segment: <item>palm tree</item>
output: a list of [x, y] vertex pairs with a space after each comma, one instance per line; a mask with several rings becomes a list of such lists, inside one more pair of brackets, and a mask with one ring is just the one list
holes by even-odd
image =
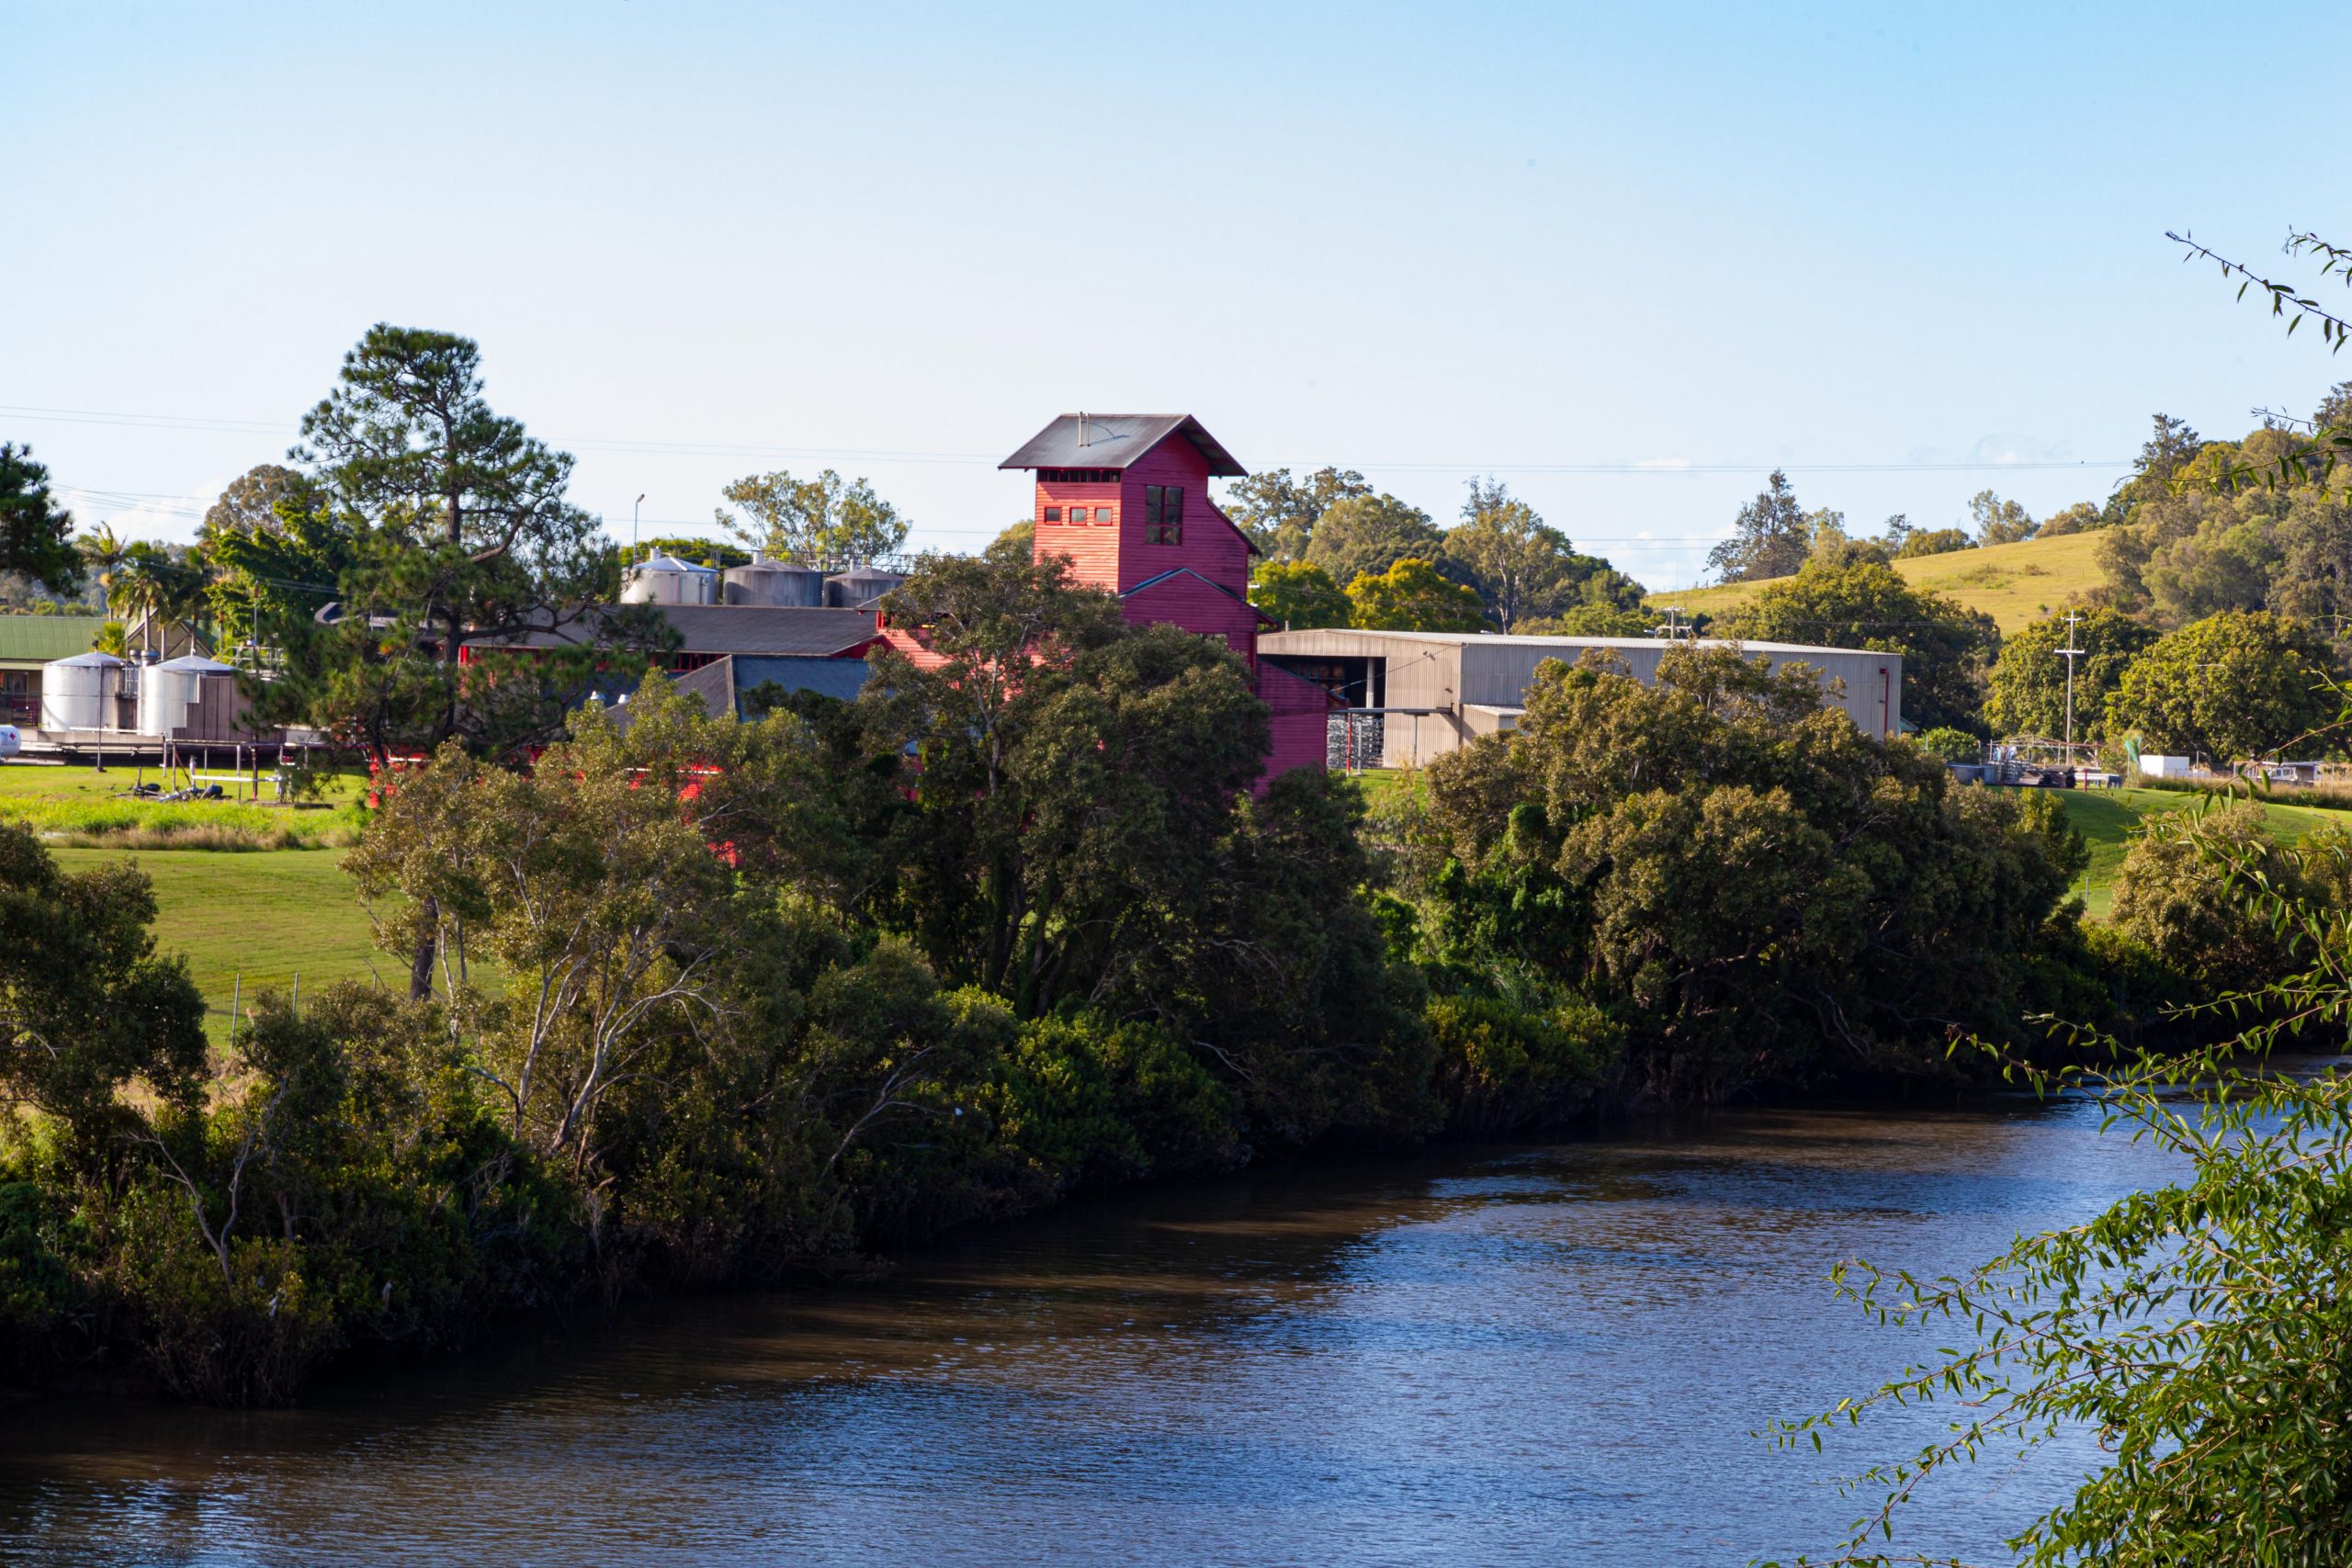
[[96, 580], [104, 601], [111, 604], [111, 584], [114, 573], [123, 561], [129, 547], [116, 534], [109, 524], [102, 523], [75, 541], [76, 547], [86, 563], [95, 570]]
[[150, 650], [152, 633], [155, 621], [166, 613], [176, 596], [175, 567], [163, 550], [151, 544], [140, 541], [122, 550], [119, 566], [107, 577], [108, 606], [137, 614], [141, 620], [142, 651]]

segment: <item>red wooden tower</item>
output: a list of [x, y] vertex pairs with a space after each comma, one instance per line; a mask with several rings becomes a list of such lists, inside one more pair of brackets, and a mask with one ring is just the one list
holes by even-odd
[[1191, 415], [1074, 414], [1058, 417], [999, 466], [1035, 471], [1035, 558], [1060, 555], [1071, 561], [1073, 580], [1118, 595], [1131, 622], [1171, 623], [1198, 635], [1220, 637], [1242, 659], [1272, 717], [1272, 748], [1266, 776], [1301, 766], [1323, 767], [1329, 699], [1319, 686], [1258, 659], [1258, 631], [1274, 624], [1247, 602], [1253, 543], [1209, 499], [1208, 479], [1244, 476], [1248, 471]]

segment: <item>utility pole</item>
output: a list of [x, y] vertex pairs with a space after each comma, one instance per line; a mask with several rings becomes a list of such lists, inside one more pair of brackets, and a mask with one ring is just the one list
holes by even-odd
[[2075, 625], [2079, 618], [2079, 612], [2070, 611], [2067, 618], [2068, 627], [2067, 647], [2056, 651], [2067, 660], [2067, 672], [2065, 694], [2065, 740], [2070, 766], [2072, 761], [2074, 708], [2075, 660], [2084, 652], [2075, 646]]
[[633, 503], [632, 512], [632, 565], [636, 564], [639, 549], [639, 512], [645, 495], [641, 493]]

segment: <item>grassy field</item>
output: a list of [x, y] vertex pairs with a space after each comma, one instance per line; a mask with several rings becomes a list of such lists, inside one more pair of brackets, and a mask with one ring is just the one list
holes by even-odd
[[[0, 765], [0, 818], [17, 821], [58, 843], [83, 844], [114, 842], [140, 847], [168, 847], [175, 839], [223, 850], [348, 844], [357, 826], [348, 807], [356, 797], [362, 783], [356, 775], [332, 778], [321, 801], [291, 807], [226, 800], [166, 803], [131, 798], [127, 793], [135, 782], [161, 780], [160, 769], [115, 765], [102, 773], [91, 767], [10, 763]], [[271, 788], [266, 774], [262, 789], [267, 797]]]
[[[1945, 594], [1967, 606], [1992, 615], [2006, 636], [2061, 608], [2071, 596], [2098, 585], [2102, 581], [2094, 555], [2099, 535], [2086, 533], [1896, 561], [1895, 568], [1914, 586]], [[1652, 606], [1677, 605], [1690, 611], [1720, 614], [1744, 603], [1774, 580], [1651, 594]]]
[[62, 867], [74, 872], [108, 862], [130, 858], [153, 882], [160, 914], [154, 931], [159, 952], [186, 954], [209, 1010], [208, 1030], [216, 1041], [225, 1039], [230, 1006], [240, 980], [246, 998], [262, 989], [290, 990], [298, 975], [305, 989], [342, 979], [367, 979], [382, 971], [388, 983], [405, 987], [399, 963], [372, 953], [370, 926], [340, 867], [341, 851], [285, 850], [232, 853], [199, 851], [138, 851], [62, 848], [51, 851]]
[[[2108, 791], [2062, 791], [2058, 795], [2071, 822], [2085, 837], [2092, 861], [2077, 887], [2092, 918], [2105, 919], [2111, 905], [2114, 879], [2134, 832], [2148, 817], [2188, 808], [2201, 797], [2187, 792], [2135, 789]], [[2265, 802], [2261, 807], [2270, 833], [2282, 843], [2292, 843], [2319, 826], [2331, 823], [2352, 827], [2352, 814], [2330, 809]]]

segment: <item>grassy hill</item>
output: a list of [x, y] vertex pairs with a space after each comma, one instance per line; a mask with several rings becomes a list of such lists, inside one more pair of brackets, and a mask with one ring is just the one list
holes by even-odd
[[[2102, 580], [2094, 554], [2099, 535], [2095, 531], [1897, 561], [1894, 568], [1913, 585], [1948, 595], [1967, 606], [1991, 614], [2005, 635], [2012, 633], [2062, 607], [2071, 596], [2097, 586]], [[1695, 612], [1724, 613], [1748, 599], [1775, 579], [1650, 594], [1649, 603], [1659, 609], [1670, 604]]]

